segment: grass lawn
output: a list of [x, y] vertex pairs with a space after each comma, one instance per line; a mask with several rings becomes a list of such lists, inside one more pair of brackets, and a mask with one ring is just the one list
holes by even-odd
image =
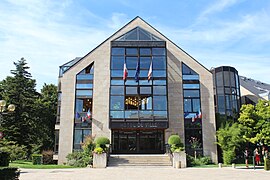
[[76, 167], [64, 165], [54, 165], [56, 164], [48, 165], [33, 165], [31, 161], [25, 161], [19, 160], [17, 161], [12, 162], [8, 165], [11, 167], [27, 168], [28, 169], [53, 169], [68, 168], [74, 168]]
[[[211, 165], [207, 165], [195, 166], [190, 167], [192, 168], [217, 168], [220, 166], [217, 164], [209, 164]], [[247, 165], [243, 164], [237, 164], [234, 166], [239, 167], [244, 167]], [[222, 167], [232, 167], [232, 165], [228, 165], [222, 164]], [[253, 167], [253, 165], [251, 164], [248, 165], [251, 167]]]

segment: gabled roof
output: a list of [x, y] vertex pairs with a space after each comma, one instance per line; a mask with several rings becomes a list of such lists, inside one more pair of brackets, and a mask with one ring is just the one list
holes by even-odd
[[[179, 49], [192, 59], [206, 70], [210, 73], [209, 69], [208, 69], [199, 62], [185, 51], [172, 41], [165, 36], [152, 26], [144, 20], [141, 17], [137, 16], [113, 34], [104, 41], [99, 45], [88, 53], [78, 61], [76, 62], [65, 71], [65, 72], [69, 70], [72, 66], [76, 65], [79, 61], [83, 60], [83, 59], [94, 51], [115, 35], [126, 27], [134, 21], [137, 20], [143, 21], [146, 24], [151, 28], [161, 35], [163, 37], [169, 41]], [[138, 33], [143, 33], [147, 32], [148, 36], [149, 36], [153, 39], [156, 39], [156, 37], [154, 34], [153, 36], [149, 35], [149, 32], [145, 31], [146, 30], [141, 31], [142, 28], [138, 29], [136, 26], [135, 31]], [[123, 35], [116, 39], [116, 40], [122, 37]], [[160, 39], [159, 37], [158, 39]]]
[[240, 76], [240, 85], [258, 97], [263, 98], [266, 96], [269, 96], [270, 92], [270, 84], [265, 83], [249, 78], [242, 76]]
[[164, 41], [162, 40], [156, 36], [149, 32], [145, 30], [138, 26], [137, 27], [133, 29], [121, 36], [114, 40], [115, 41]]

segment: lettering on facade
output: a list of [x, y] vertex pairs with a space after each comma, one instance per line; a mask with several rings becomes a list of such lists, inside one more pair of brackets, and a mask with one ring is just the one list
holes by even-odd
[[123, 123], [113, 123], [111, 124], [111, 128], [167, 128], [167, 122], [127, 122]]

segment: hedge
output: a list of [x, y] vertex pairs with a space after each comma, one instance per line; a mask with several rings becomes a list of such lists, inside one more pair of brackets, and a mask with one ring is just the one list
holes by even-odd
[[18, 169], [19, 168], [9, 167], [3, 167], [1, 168], [0, 169], [0, 179], [3, 180], [19, 180], [20, 172]]
[[4, 152], [0, 151], [0, 166], [9, 166], [10, 157], [10, 153], [6, 152]]
[[42, 154], [33, 154], [32, 157], [32, 161], [33, 165], [38, 165], [43, 164], [43, 160], [42, 156], [43, 158]]

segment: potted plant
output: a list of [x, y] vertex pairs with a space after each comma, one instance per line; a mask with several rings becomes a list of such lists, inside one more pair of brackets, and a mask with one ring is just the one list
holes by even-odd
[[179, 135], [171, 135], [168, 140], [168, 144], [170, 145], [170, 149], [173, 155], [173, 167], [178, 168], [185, 168], [186, 166], [186, 153], [184, 151], [184, 147], [183, 143], [182, 143]]
[[107, 159], [108, 145], [110, 144], [110, 140], [106, 137], [100, 137], [96, 139], [95, 144], [96, 144], [95, 148], [93, 152], [93, 167], [96, 168], [105, 168], [107, 165]]

